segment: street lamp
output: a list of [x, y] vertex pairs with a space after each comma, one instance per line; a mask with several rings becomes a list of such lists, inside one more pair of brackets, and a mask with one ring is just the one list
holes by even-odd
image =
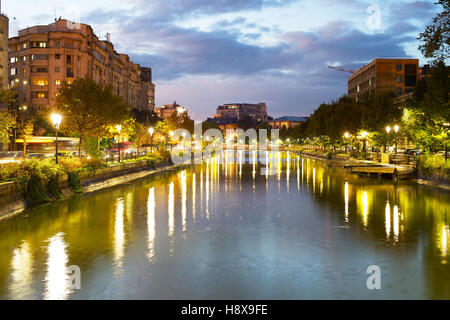
[[363, 140], [363, 151], [365, 155], [367, 151], [366, 143], [367, 145], [367, 141], [366, 140], [368, 136], [369, 135], [367, 131], [363, 131], [362, 133], [361, 131], [361, 136]]
[[55, 148], [55, 154], [56, 164], [58, 164], [58, 132], [60, 125], [62, 121], [62, 116], [59, 114], [52, 114], [51, 117], [52, 123], [54, 124], [56, 133]]
[[118, 133], [118, 160], [119, 164], [121, 162], [120, 155], [121, 147], [120, 140], [120, 136], [122, 128], [122, 125], [116, 125], [116, 129]]
[[389, 126], [386, 127], [386, 131], [388, 134], [388, 142], [387, 146], [388, 150], [388, 153], [390, 153], [390, 137], [391, 127]]
[[400, 129], [401, 128], [397, 125], [395, 125], [394, 128], [394, 132], [396, 133], [395, 140], [395, 154], [397, 154], [398, 150], [398, 135], [397, 135]]
[[150, 135], [151, 140], [150, 142], [151, 152], [153, 152], [153, 140], [154, 128], [152, 127], [151, 126], [148, 130], [148, 131]]
[[349, 151], [348, 144], [348, 139], [350, 138], [350, 134], [349, 132], [345, 132], [344, 135], [345, 140], [346, 144], [346, 151], [347, 155]]

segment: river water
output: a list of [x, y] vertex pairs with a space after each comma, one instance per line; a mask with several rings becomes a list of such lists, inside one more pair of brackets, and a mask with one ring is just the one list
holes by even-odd
[[[394, 184], [390, 181], [356, 177], [320, 161], [283, 154], [278, 155], [280, 166], [271, 172], [261, 171], [260, 165], [245, 164], [246, 155], [239, 154], [237, 163], [219, 164], [219, 158], [213, 158], [204, 165], [164, 173], [132, 183], [28, 210], [22, 215], [0, 223], [0, 299], [450, 299], [450, 250], [449, 246], [450, 200], [449, 193], [408, 182]], [[368, 266], [379, 266], [381, 290], [368, 290]], [[74, 265], [81, 271], [80, 290], [72, 286]]]

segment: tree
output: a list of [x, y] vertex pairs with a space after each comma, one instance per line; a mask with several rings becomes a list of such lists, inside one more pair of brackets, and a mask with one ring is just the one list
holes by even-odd
[[403, 124], [406, 130], [408, 137], [413, 141], [418, 143], [430, 151], [439, 151], [443, 149], [448, 142], [448, 128], [446, 124], [450, 123], [450, 104], [449, 99], [450, 77], [450, 67], [445, 66], [444, 62], [439, 62], [430, 69], [430, 74], [419, 82], [412, 98], [407, 101], [407, 107], [403, 114]]
[[79, 155], [81, 158], [81, 149], [84, 137], [95, 137], [99, 138], [107, 135], [108, 130], [108, 126], [121, 123], [129, 117], [129, 113], [130, 107], [125, 103], [123, 98], [113, 94], [113, 90], [111, 86], [102, 87], [92, 79], [80, 79], [75, 81], [71, 84], [63, 83], [59, 89], [55, 107], [63, 114], [63, 126], [76, 133], [80, 140], [79, 145]]
[[185, 129], [192, 133], [194, 132], [194, 127], [195, 123], [194, 122], [189, 116], [187, 112], [180, 113], [174, 112], [166, 121], [169, 125], [171, 127], [177, 129]]
[[418, 39], [423, 43], [419, 48], [426, 58], [432, 58], [436, 61], [444, 61], [449, 58], [450, 50], [450, 0], [439, 0], [436, 4], [442, 5], [444, 10], [435, 17], [434, 17], [432, 25], [427, 26], [425, 32], [421, 33]]
[[1, 109], [0, 112], [0, 143], [4, 144], [9, 143], [10, 139], [10, 129], [15, 126], [16, 122], [16, 120], [14, 116], [6, 109]]

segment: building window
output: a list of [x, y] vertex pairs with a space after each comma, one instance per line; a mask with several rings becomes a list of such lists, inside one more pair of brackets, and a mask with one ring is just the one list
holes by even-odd
[[57, 85], [57, 86], [61, 85], [61, 80], [55, 80], [55, 85]]
[[397, 95], [402, 95], [403, 93], [403, 89], [401, 88], [397, 88], [397, 92], [396, 90]]
[[27, 44], [25, 41], [22, 45], [22, 48], [25, 49], [27, 48]]
[[48, 85], [48, 80], [44, 79], [37, 79], [33, 81], [33, 84], [37, 86], [44, 86]]
[[17, 75], [17, 68], [11, 68], [10, 73], [11, 76], [13, 76]]
[[49, 58], [49, 56], [44, 54], [37, 54], [35, 55], [31, 55], [31, 59], [32, 61], [35, 60], [48, 60]]
[[397, 72], [398, 71], [402, 71], [403, 67], [402, 64], [397, 64], [396, 67]]
[[55, 60], [60, 60], [60, 54], [55, 54]]
[[60, 67], [55, 67], [55, 73], [60, 73]]
[[40, 48], [46, 48], [47, 47], [47, 43], [43, 42], [40, 42], [39, 45]]
[[56, 41], [55, 43], [55, 47], [60, 47], [60, 41]]
[[397, 76], [396, 77], [396, 82], [398, 83], [402, 83], [402, 77], [403, 76], [399, 75]]
[[48, 92], [32, 92], [32, 96], [33, 98], [44, 99], [48, 98]]
[[66, 77], [71, 78], [75, 77], [74, 76], [73, 69], [71, 68], [67, 68], [66, 73]]
[[18, 62], [18, 57], [14, 57], [10, 58], [10, 63], [14, 63]]
[[72, 64], [72, 59], [71, 55], [67, 55], [66, 60], [67, 64]]

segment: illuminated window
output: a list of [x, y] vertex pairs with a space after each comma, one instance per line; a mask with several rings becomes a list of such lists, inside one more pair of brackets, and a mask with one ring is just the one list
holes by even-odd
[[34, 85], [40, 86], [44, 86], [48, 85], [48, 80], [42, 79], [36, 79], [38, 80], [34, 80]]
[[55, 80], [55, 85], [60, 85], [61, 84], [61, 80]]
[[39, 47], [42, 48], [46, 48], [47, 47], [47, 43], [43, 42], [41, 42], [40, 44], [39, 42]]

